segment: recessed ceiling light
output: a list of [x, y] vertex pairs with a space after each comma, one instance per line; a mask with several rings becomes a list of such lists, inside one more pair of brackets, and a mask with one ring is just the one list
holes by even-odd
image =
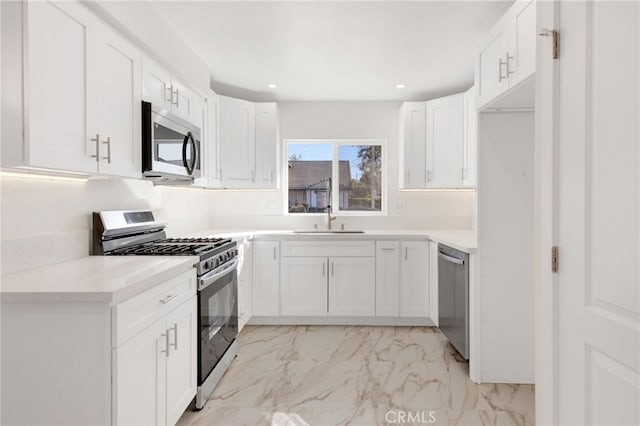
[[268, 88], [273, 89], [277, 88], [277, 85], [272, 83], [268, 84], [267, 85]]
[[398, 89], [402, 89], [406, 88], [406, 84], [404, 84], [400, 83], [402, 84], [397, 84], [395, 87]]

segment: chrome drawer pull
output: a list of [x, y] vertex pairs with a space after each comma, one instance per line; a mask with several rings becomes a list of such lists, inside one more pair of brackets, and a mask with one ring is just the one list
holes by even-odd
[[160, 300], [160, 303], [165, 304], [169, 302], [177, 297], [177, 294], [173, 294], [168, 296], [163, 299]]

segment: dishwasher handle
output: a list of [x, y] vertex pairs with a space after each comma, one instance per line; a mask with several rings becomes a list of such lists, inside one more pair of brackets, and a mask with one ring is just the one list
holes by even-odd
[[464, 259], [460, 259], [450, 256], [446, 254], [441, 251], [438, 252], [439, 257], [449, 262], [459, 265], [464, 265], [465, 263]]

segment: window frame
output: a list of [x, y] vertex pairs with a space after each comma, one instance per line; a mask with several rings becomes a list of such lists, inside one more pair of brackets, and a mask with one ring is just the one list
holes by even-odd
[[[387, 216], [387, 200], [388, 196], [387, 183], [387, 161], [386, 157], [387, 151], [387, 139], [295, 139], [289, 138], [282, 140], [283, 146], [282, 152], [283, 160], [283, 183], [282, 187], [283, 195], [283, 208], [285, 216], [304, 217], [315, 217], [326, 216], [326, 213], [289, 213], [289, 189], [288, 144], [327, 144], [332, 145], [332, 180], [331, 197], [332, 215], [345, 217], [356, 216]], [[339, 160], [339, 146], [352, 146], [353, 145], [379, 145], [381, 148], [381, 156], [382, 160], [381, 171], [381, 186], [382, 192], [381, 207], [381, 211], [369, 211], [363, 210], [359, 211], [343, 210], [339, 208], [339, 167], [337, 167]]]

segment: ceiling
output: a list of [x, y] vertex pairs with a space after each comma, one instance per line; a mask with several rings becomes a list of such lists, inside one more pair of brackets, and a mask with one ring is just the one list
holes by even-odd
[[[474, 55], [487, 32], [509, 7], [513, 1], [402, 1], [350, 2], [328, 1], [317, 2], [299, 1], [288, 2], [198, 1], [156, 1], [152, 3], [158, 12], [211, 67], [212, 89], [220, 94], [258, 101], [283, 100], [309, 101], [330, 100], [424, 100], [465, 90], [473, 84]], [[407, 84], [405, 89], [396, 89], [398, 83]], [[274, 90], [266, 87], [271, 83], [278, 85]]]

